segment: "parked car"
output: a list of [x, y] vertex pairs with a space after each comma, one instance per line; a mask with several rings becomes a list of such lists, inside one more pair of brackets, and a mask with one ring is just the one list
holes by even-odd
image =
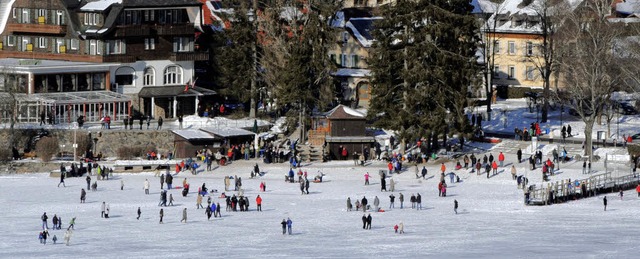
[[[579, 115], [578, 111], [574, 108], [570, 108], [568, 111], [569, 114], [573, 116], [579, 116]], [[591, 115], [593, 112], [589, 109], [585, 109], [584, 111], [587, 116]]]
[[638, 114], [638, 112], [634, 106], [629, 103], [624, 102], [620, 102], [618, 106], [618, 113], [626, 115], [633, 115]]

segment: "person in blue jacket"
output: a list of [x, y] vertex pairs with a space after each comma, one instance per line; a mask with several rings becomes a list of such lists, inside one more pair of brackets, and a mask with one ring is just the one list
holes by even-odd
[[289, 218], [288, 217], [286, 222], [287, 224], [288, 234], [291, 235], [292, 231], [292, 220]]

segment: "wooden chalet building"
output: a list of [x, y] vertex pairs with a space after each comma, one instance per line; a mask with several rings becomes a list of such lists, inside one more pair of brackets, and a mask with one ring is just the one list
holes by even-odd
[[341, 155], [337, 152], [341, 147], [346, 148], [350, 158], [354, 151], [360, 154], [373, 146], [375, 140], [373, 136], [367, 136], [366, 131], [366, 115], [358, 111], [343, 105], [339, 105], [329, 111], [312, 117], [311, 130], [308, 131], [309, 141], [312, 145], [325, 145], [325, 153], [332, 159], [338, 159]]

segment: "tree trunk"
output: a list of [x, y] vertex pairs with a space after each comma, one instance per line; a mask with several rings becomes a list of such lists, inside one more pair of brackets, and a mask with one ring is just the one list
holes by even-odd
[[400, 154], [403, 154], [404, 155], [405, 150], [406, 142], [405, 138], [402, 138], [400, 142], [400, 151], [399, 149]]
[[584, 131], [585, 137], [584, 151], [584, 155], [589, 157], [591, 161], [592, 149], [592, 134], [594, 122], [594, 119], [590, 119], [590, 120], [585, 122], [585, 127]]

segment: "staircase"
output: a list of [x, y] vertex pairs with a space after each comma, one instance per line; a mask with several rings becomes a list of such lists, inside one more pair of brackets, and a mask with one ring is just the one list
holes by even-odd
[[15, 0], [5, 0], [0, 3], [0, 33], [4, 32], [7, 22], [11, 13], [13, 2], [14, 4]]
[[297, 146], [297, 150], [299, 154], [302, 161], [303, 162], [319, 162], [323, 161], [322, 157], [323, 159], [322, 145], [300, 144], [298, 145]]

